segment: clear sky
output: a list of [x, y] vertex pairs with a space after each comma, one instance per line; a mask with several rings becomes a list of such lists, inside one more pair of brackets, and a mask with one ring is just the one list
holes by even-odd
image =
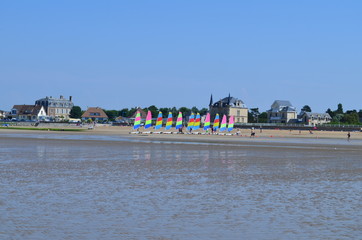
[[215, 100], [231, 95], [244, 101], [249, 108], [258, 107], [263, 111], [269, 109], [274, 100], [289, 100], [299, 111], [302, 106], [309, 105], [313, 111], [323, 112], [328, 108], [337, 109], [337, 103], [342, 103], [345, 109], [362, 109], [361, 93], [362, 85], [362, 1], [289, 1], [258, 1], [72, 1], [38, 1], [0, 1], [0, 110], [10, 110], [14, 104], [34, 104], [35, 100], [48, 96], [73, 96], [73, 102], [84, 109], [88, 106], [97, 106], [108, 109], [117, 109], [155, 105], [159, 107], [207, 107], [211, 92]]

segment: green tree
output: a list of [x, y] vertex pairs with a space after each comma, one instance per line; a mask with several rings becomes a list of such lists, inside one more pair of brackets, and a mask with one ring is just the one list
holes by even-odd
[[342, 104], [340, 102], [337, 107], [337, 110], [334, 112], [337, 114], [343, 114], [344, 113]]
[[301, 111], [306, 112], [312, 112], [312, 111], [310, 107], [311, 106], [306, 105], [302, 107], [304, 108], [301, 109]]
[[199, 109], [195, 106], [194, 105], [191, 109], [191, 111], [195, 114], [197, 114], [199, 111]]
[[154, 118], [157, 117], [158, 113], [158, 108], [154, 105], [152, 105], [148, 107], [148, 110], [150, 110], [152, 114], [153, 119]]
[[210, 109], [204, 108], [203, 107], [200, 111], [200, 115], [203, 116], [201, 115], [206, 115], [209, 110]]
[[356, 110], [348, 110], [350, 111], [346, 111], [346, 112], [342, 118], [341, 121], [343, 123], [349, 124], [353, 124], [357, 125], [360, 124], [359, 117], [359, 116]]
[[342, 119], [344, 116], [343, 114], [334, 114], [336, 115], [332, 118], [332, 122], [338, 124], [340, 124]]
[[120, 111], [114, 110], [104, 110], [104, 111], [108, 117], [110, 121], [114, 121], [116, 117], [117, 118], [118, 116], [118, 112]]
[[256, 120], [253, 115], [249, 110], [248, 112], [248, 123], [256, 123]]
[[189, 108], [185, 107], [180, 107], [179, 110], [179, 112], [181, 112], [183, 116], [183, 117], [188, 116], [191, 114], [191, 110]]
[[170, 108], [160, 108], [159, 111], [161, 111], [163, 116], [163, 117], [167, 117], [170, 110], [168, 109]]
[[326, 112], [327, 113], [331, 116], [332, 120], [336, 114], [335, 115], [335, 111], [334, 113], [329, 107]]
[[248, 122], [251, 123], [255, 123], [259, 122], [259, 114], [260, 116], [259, 108], [251, 108], [248, 113]]
[[82, 114], [82, 110], [81, 109], [79, 106], [73, 106], [70, 112], [70, 118], [81, 118]]
[[178, 112], [176, 107], [172, 107], [170, 110], [170, 111], [175, 119], [176, 116], [177, 117]]
[[123, 108], [123, 109], [119, 111], [118, 115], [124, 117], [128, 117], [129, 113], [129, 109], [127, 108]]
[[267, 113], [266, 112], [262, 112], [259, 116], [258, 121], [260, 123], [267, 123], [268, 121]]
[[130, 117], [128, 118], [132, 117], [137, 110], [139, 108], [131, 108], [128, 112], [128, 116], [126, 117]]

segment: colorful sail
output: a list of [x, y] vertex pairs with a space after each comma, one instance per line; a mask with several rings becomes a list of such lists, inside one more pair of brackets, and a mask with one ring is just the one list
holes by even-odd
[[162, 112], [159, 112], [156, 122], [155, 130], [156, 129], [157, 130], [161, 128], [162, 128], [163, 119]]
[[141, 123], [141, 115], [139, 111], [136, 112], [136, 117], [134, 123], [134, 127], [132, 128], [137, 129], [140, 127]]
[[183, 113], [179, 112], [176, 123], [176, 129], [178, 129], [182, 128], [182, 114]]
[[168, 130], [172, 128], [173, 119], [172, 118], [172, 114], [173, 113], [169, 112], [167, 120], [165, 129]]
[[218, 128], [219, 128], [220, 124], [219, 114], [216, 114], [214, 121], [213, 128], [215, 132]]
[[152, 116], [151, 111], [148, 111], [145, 124], [144, 128], [146, 129], [150, 127], [151, 127], [152, 123]]
[[227, 130], [226, 129], [227, 122], [227, 118], [226, 115], [223, 115], [222, 122], [221, 120], [220, 132]]
[[230, 116], [229, 118], [228, 129], [229, 132], [233, 130], [234, 126], [234, 116]]
[[204, 124], [204, 130], [206, 130], [210, 128], [210, 113], [207, 113]]
[[194, 123], [193, 130], [196, 130], [200, 128], [200, 115], [201, 114], [197, 113]]
[[191, 113], [191, 117], [190, 115], [188, 124], [187, 129], [188, 130], [189, 130], [193, 129], [195, 118], [195, 117], [194, 113]]

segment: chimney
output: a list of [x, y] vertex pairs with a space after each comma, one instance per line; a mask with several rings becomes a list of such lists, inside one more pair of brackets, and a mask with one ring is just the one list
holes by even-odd
[[63, 97], [64, 96], [60, 95], [60, 99], [63, 99]]
[[72, 96], [70, 96], [69, 99], [70, 102], [72, 102]]

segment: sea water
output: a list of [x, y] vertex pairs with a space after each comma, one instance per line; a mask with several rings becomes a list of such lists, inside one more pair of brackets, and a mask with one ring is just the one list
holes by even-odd
[[362, 235], [362, 151], [359, 145], [353, 146], [326, 143], [323, 147], [303, 146], [287, 147], [283, 144], [254, 146], [252, 141], [234, 144], [195, 142], [191, 144], [143, 139], [101, 136], [49, 135], [34, 134], [30, 135], [2, 134], [0, 140], [0, 239], [232, 239], [359, 239]]

